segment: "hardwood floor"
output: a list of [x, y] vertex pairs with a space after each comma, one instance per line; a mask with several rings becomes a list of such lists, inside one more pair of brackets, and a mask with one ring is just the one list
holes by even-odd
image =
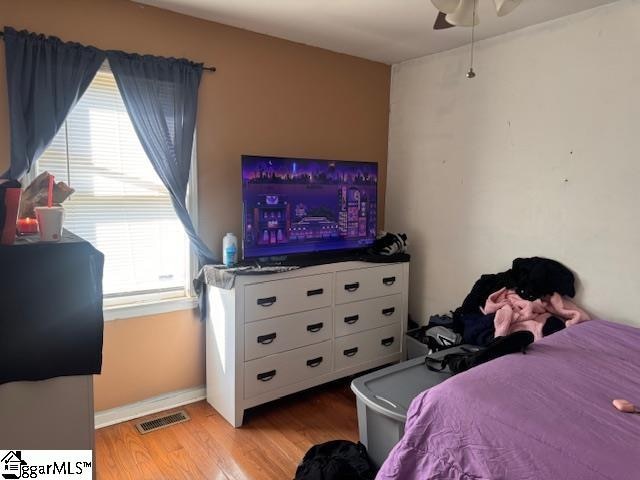
[[213, 480], [293, 479], [296, 467], [305, 453], [312, 445], [335, 439], [358, 440], [357, 420], [355, 399], [347, 380], [329, 384], [258, 407], [246, 412], [243, 428], [235, 429], [204, 401], [182, 407], [192, 416], [190, 421], [142, 435], [138, 433], [134, 425], [139, 419], [96, 430], [97, 480], [147, 479], [186, 480], [208, 479]]

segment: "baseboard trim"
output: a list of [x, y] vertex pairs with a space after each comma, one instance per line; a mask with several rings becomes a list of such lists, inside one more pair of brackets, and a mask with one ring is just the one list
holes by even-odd
[[206, 395], [205, 385], [171, 392], [130, 404], [102, 411], [96, 412], [94, 416], [95, 422], [95, 429], [101, 428], [148, 415], [205, 399]]

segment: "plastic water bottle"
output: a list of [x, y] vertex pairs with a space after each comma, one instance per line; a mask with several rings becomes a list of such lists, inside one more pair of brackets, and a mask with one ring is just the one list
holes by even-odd
[[237, 263], [237, 240], [236, 236], [232, 233], [227, 233], [223, 239], [223, 262], [225, 266], [230, 267]]

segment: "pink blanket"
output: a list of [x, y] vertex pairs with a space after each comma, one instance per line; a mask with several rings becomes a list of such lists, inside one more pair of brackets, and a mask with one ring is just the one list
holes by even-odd
[[567, 326], [573, 325], [590, 319], [589, 315], [569, 300], [556, 293], [533, 301], [524, 300], [513, 290], [503, 288], [488, 297], [485, 306], [482, 310], [484, 314], [490, 314], [495, 312], [495, 337], [504, 336], [516, 331], [527, 330], [533, 332], [536, 341], [542, 337], [542, 328], [549, 317], [554, 316], [564, 321]]

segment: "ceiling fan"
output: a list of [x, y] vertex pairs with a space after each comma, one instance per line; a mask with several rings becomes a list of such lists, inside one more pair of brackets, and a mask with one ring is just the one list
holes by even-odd
[[[431, 0], [433, 4], [439, 11], [433, 28], [437, 30], [445, 29], [457, 26], [473, 27], [479, 23], [479, 17], [476, 11], [476, 4], [478, 0]], [[500, 17], [506, 15], [511, 12], [520, 4], [522, 0], [493, 0], [495, 5], [497, 15]]]
[[[471, 38], [470, 65], [466, 77], [472, 79], [477, 76], [473, 68], [475, 36], [475, 26], [479, 24], [479, 17], [477, 13], [477, 5], [479, 0], [430, 0], [439, 12], [434, 25], [434, 30], [440, 30], [458, 26], [471, 27]], [[523, 0], [493, 0], [495, 5], [496, 13], [499, 17], [504, 16], [513, 11]]]

